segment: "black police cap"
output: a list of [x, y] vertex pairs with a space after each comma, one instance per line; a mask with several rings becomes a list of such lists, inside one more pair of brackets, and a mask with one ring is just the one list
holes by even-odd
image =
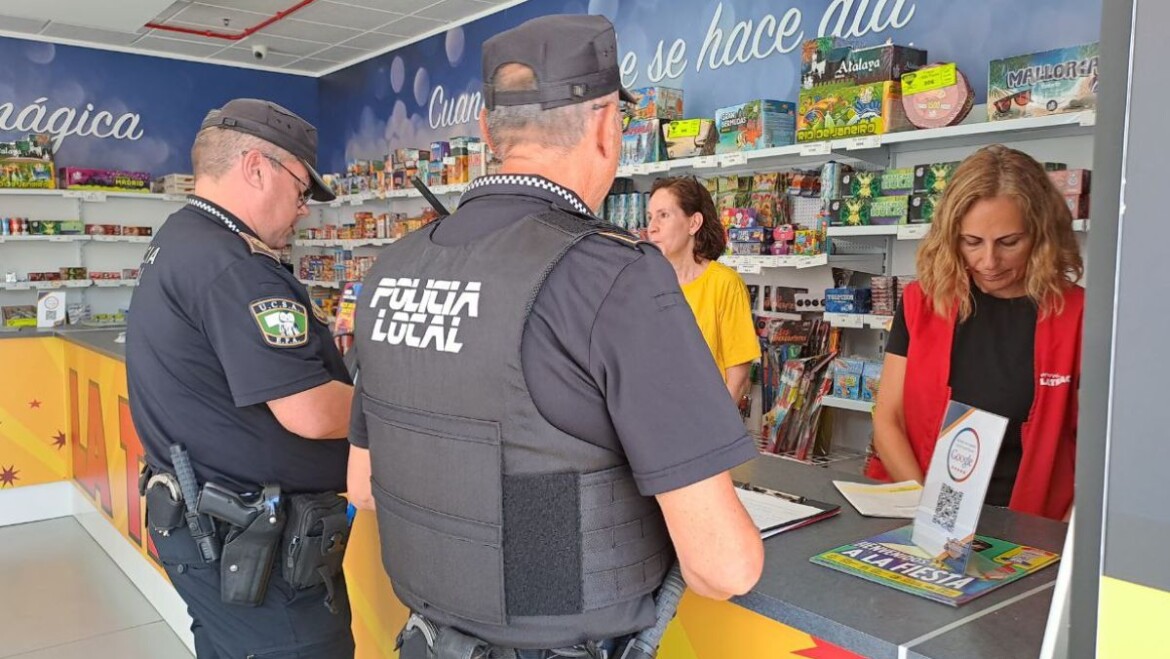
[[[614, 27], [606, 17], [593, 15], [551, 15], [530, 20], [517, 27], [494, 36], [484, 43], [482, 53], [485, 106], [490, 110], [497, 106], [539, 104], [545, 110], [591, 100], [618, 91], [622, 101], [633, 102], [635, 98], [621, 86], [616, 37]], [[492, 78], [500, 67], [512, 63], [526, 65], [534, 71], [538, 89], [519, 91], [496, 91], [491, 83]]]
[[317, 157], [317, 131], [314, 126], [289, 110], [273, 102], [258, 99], [238, 98], [230, 101], [221, 108], [211, 110], [202, 122], [201, 128], [216, 127], [238, 131], [258, 137], [289, 152], [304, 164], [308, 171], [311, 179], [312, 198], [318, 201], [332, 201], [335, 196], [321, 178], [315, 168]]

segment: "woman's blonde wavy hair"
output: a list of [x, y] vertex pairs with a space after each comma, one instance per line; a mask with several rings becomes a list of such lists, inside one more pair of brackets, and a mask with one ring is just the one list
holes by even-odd
[[1026, 293], [1037, 305], [1042, 316], [1062, 312], [1064, 291], [1083, 276], [1084, 267], [1072, 225], [1072, 217], [1063, 197], [1051, 182], [1043, 166], [1025, 153], [997, 144], [980, 149], [961, 163], [947, 186], [934, 217], [933, 224], [917, 255], [917, 267], [920, 286], [936, 313], [946, 316], [957, 308], [960, 321], [969, 318], [973, 311], [969, 275], [959, 247], [962, 219], [977, 201], [997, 197], [1008, 197], [1014, 200], [1024, 216], [1033, 244], [1025, 279]]

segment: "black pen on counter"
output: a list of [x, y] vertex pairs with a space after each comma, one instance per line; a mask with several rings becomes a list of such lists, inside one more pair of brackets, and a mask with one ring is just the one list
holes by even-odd
[[753, 485], [749, 483], [733, 480], [733, 485], [744, 490], [752, 491], [777, 497], [798, 504], [803, 504], [807, 501], [805, 497], [791, 494], [768, 488]]

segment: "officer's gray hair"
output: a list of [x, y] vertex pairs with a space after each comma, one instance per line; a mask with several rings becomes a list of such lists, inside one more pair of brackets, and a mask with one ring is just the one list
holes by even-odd
[[[498, 106], [486, 112], [487, 130], [492, 139], [498, 159], [504, 160], [515, 146], [525, 143], [532, 143], [556, 150], [567, 151], [579, 143], [585, 134], [585, 129], [592, 106], [592, 101], [545, 110], [538, 104], [511, 106]], [[534, 71], [526, 65], [511, 63], [499, 68], [493, 76], [492, 83], [497, 91], [520, 91], [535, 90], [537, 83]]]
[[289, 152], [261, 138], [238, 131], [213, 126], [201, 130], [196, 137], [191, 153], [191, 158], [195, 176], [218, 179], [231, 169], [243, 152], [255, 149], [283, 161], [295, 159]]

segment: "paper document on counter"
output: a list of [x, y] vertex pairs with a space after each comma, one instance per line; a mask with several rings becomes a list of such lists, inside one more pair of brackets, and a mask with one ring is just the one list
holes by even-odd
[[748, 490], [737, 487], [736, 493], [753, 521], [765, 539], [778, 534], [834, 515], [839, 512], [839, 507], [823, 505], [816, 502], [800, 503], [771, 494]]
[[914, 519], [924, 488], [915, 481], [908, 481], [885, 484], [867, 484], [844, 481], [832, 481], [838, 490], [861, 515], [870, 517]]

